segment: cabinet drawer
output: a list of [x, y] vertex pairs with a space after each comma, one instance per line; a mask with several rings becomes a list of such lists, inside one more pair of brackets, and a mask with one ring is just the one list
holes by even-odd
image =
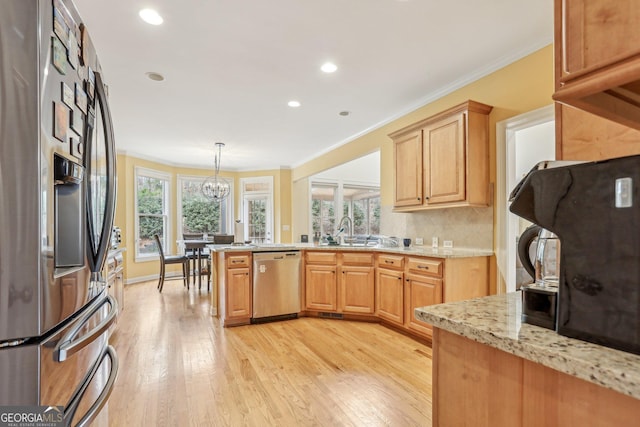
[[373, 253], [359, 253], [342, 253], [342, 263], [345, 265], [369, 265], [367, 266], [373, 265]]
[[439, 260], [420, 258], [414, 258], [410, 257], [407, 261], [407, 266], [409, 270], [413, 272], [435, 276], [442, 277], [443, 262]]
[[404, 257], [395, 255], [388, 255], [384, 254], [378, 256], [378, 266], [393, 269], [403, 269], [404, 265]]
[[337, 256], [336, 252], [329, 252], [320, 251], [316, 252], [306, 252], [306, 262], [316, 264], [330, 264], [332, 265], [337, 263]]
[[245, 267], [245, 268], [250, 266], [250, 254], [232, 254], [234, 255], [229, 254], [226, 258], [227, 268], [238, 268]]

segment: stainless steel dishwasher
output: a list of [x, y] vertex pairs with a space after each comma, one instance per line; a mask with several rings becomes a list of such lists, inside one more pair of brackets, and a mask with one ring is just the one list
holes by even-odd
[[287, 318], [296, 318], [301, 309], [300, 293], [301, 279], [301, 257], [299, 251], [280, 251], [276, 252], [253, 252], [253, 309], [252, 322], [256, 323]]

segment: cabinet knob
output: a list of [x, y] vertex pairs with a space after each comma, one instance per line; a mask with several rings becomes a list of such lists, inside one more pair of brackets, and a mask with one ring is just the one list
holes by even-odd
[[418, 196], [417, 200], [420, 201], [421, 200]]
[[400, 277], [396, 278], [399, 280], [402, 280], [402, 278]]

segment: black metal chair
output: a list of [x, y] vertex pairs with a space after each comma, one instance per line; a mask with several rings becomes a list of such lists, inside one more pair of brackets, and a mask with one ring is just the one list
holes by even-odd
[[160, 276], [157, 288], [161, 293], [165, 279], [166, 265], [175, 264], [182, 264], [183, 276], [171, 279], [178, 279], [182, 278], [185, 286], [189, 289], [188, 276], [189, 278], [189, 260], [187, 256], [183, 255], [173, 255], [165, 256], [160, 239], [158, 235], [154, 235], [160, 257]]

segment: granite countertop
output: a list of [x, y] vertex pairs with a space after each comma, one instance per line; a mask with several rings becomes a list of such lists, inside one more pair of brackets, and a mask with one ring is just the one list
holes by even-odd
[[562, 372], [630, 396], [640, 400], [640, 356], [560, 335], [554, 331], [521, 322], [522, 304], [521, 292], [511, 293], [425, 307], [417, 308], [415, 312], [416, 317], [437, 327]]
[[425, 256], [437, 258], [462, 258], [488, 256], [494, 255], [492, 250], [460, 248], [444, 249], [434, 249], [424, 246], [413, 246], [408, 248], [400, 247], [358, 246], [354, 246], [342, 245], [338, 246], [322, 245], [315, 245], [311, 243], [296, 243], [294, 244], [275, 244], [253, 245], [240, 245], [236, 246], [228, 245], [208, 245], [209, 249], [214, 252], [248, 251], [253, 252], [258, 252], [288, 250], [294, 250], [343, 251], [355, 251], [391, 253], [401, 255], [406, 255]]

